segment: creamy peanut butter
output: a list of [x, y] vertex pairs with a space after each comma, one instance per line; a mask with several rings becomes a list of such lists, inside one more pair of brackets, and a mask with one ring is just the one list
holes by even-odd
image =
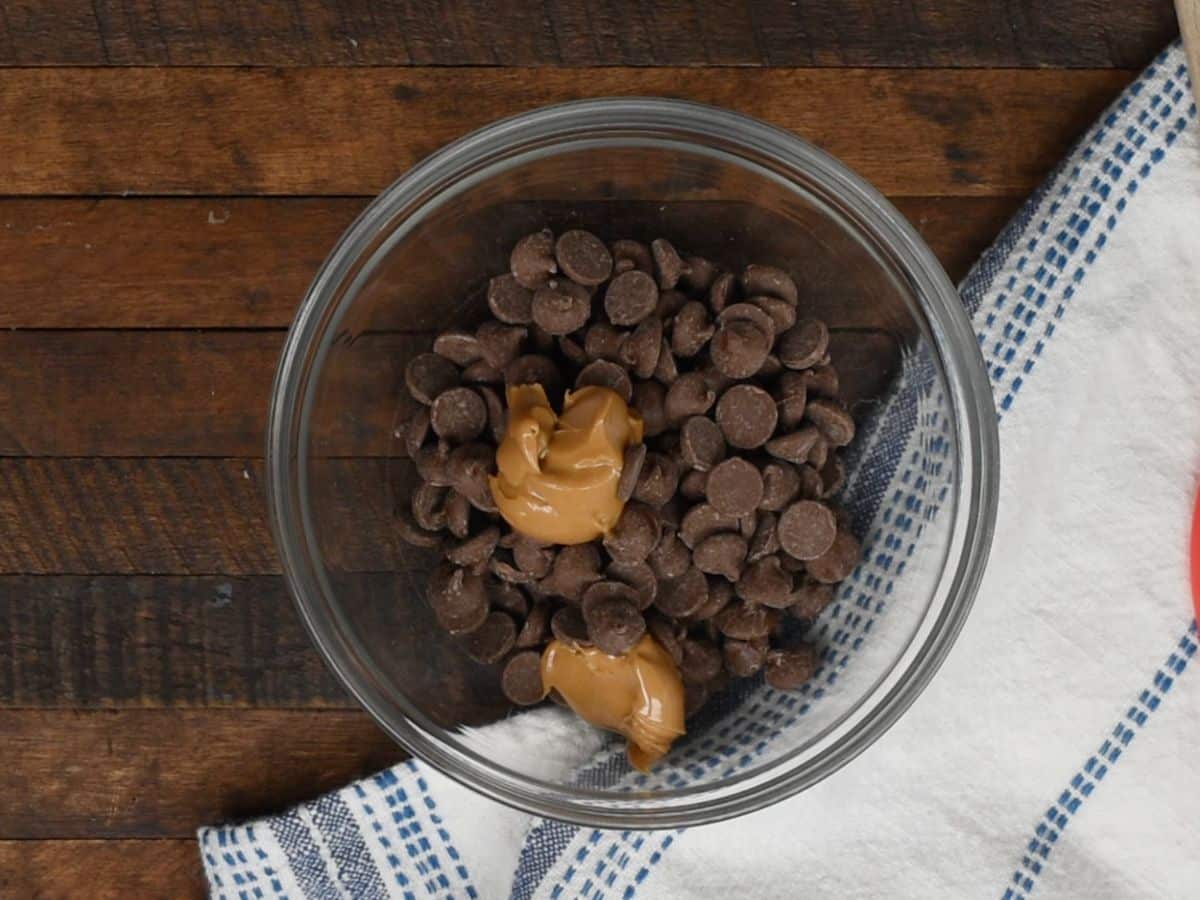
[[647, 634], [625, 656], [610, 656], [593, 647], [581, 647], [555, 640], [548, 645], [542, 656], [541, 671], [544, 690], [556, 689], [576, 714], [593, 725], [620, 733], [627, 738], [630, 763], [645, 772], [668, 751], [673, 741], [684, 733], [684, 687], [678, 670], [668, 653]]
[[511, 386], [507, 389], [508, 424], [496, 455], [498, 474], [490, 479], [492, 494], [501, 515], [514, 529], [537, 540], [557, 544], [579, 544], [601, 537], [614, 526], [625, 504], [616, 496], [626, 447], [643, 440], [642, 417], [611, 389], [599, 386], [587, 386], [567, 394], [561, 415], [556, 416], [540, 384]]

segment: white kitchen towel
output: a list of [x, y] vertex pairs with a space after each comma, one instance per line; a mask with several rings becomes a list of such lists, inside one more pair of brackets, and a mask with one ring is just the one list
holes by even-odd
[[[418, 762], [409, 762], [268, 820], [200, 830], [200, 851], [214, 897], [403, 898], [863, 897], [1184, 897], [1200, 895], [1200, 685], [1186, 672], [1198, 645], [1188, 577], [1188, 537], [1200, 463], [1200, 139], [1182, 51], [1177, 44], [1164, 52], [1106, 113], [974, 268], [961, 289], [993, 383], [1002, 444], [1000, 510], [989, 570], [965, 629], [939, 675], [896, 726], [859, 758], [820, 784], [767, 810], [729, 822], [684, 830], [635, 832], [593, 830], [532, 818], [480, 798]], [[904, 577], [880, 542], [921, 540], [895, 533], [892, 517], [911, 489], [903, 462], [875, 512], [853, 594], [866, 604], [835, 603], [827, 626], [854, 631], [853, 649], [878, 637], [868, 624], [889, 615], [884, 592]], [[546, 765], [563, 774], [609, 751], [553, 708], [490, 725], [488, 746], [519, 752], [531, 739], [544, 748], [547, 729], [559, 729], [561, 753]], [[767, 696], [792, 721], [820, 703], [820, 688], [797, 700]], [[853, 652], [828, 653], [818, 678], [853, 677]]]

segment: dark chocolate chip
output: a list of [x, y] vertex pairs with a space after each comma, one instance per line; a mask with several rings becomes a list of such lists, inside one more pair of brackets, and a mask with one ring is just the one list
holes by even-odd
[[429, 407], [421, 405], [415, 411], [404, 426], [403, 436], [406, 452], [414, 460], [428, 436], [430, 427], [430, 416]]
[[493, 315], [503, 323], [518, 325], [529, 325], [532, 321], [532, 291], [523, 285], [511, 274], [503, 274], [490, 279], [487, 291], [487, 303]]
[[421, 448], [414, 457], [414, 461], [418, 474], [422, 480], [434, 486], [445, 487], [453, 485], [453, 481], [448, 468], [448, 453], [439, 445], [428, 445]]
[[708, 292], [708, 304], [714, 314], [718, 314], [724, 310], [734, 295], [736, 284], [736, 279], [732, 273], [723, 273], [714, 280]]
[[428, 531], [437, 531], [445, 528], [447, 523], [445, 509], [445, 503], [447, 495], [447, 489], [427, 482], [419, 485], [413, 490], [411, 501], [411, 507], [414, 519], [419, 526]]
[[824, 322], [814, 319], [801, 320], [781, 336], [775, 349], [784, 365], [793, 369], [807, 369], [819, 363], [828, 349], [829, 333]]
[[846, 480], [846, 474], [844, 465], [836, 453], [830, 453], [819, 473], [822, 483], [821, 497], [829, 497], [838, 493], [844, 485]]
[[799, 495], [801, 499], [813, 500], [820, 499], [824, 496], [825, 490], [821, 475], [810, 465], [805, 464], [796, 467], [800, 486]]
[[613, 325], [628, 326], [635, 325], [653, 313], [658, 303], [659, 293], [653, 279], [645, 273], [635, 269], [616, 276], [609, 284], [605, 292], [604, 301], [605, 311]]
[[807, 404], [805, 412], [806, 418], [813, 423], [828, 442], [835, 447], [845, 446], [852, 442], [855, 434], [855, 425], [852, 417], [838, 402], [818, 397]]
[[839, 529], [832, 545], [823, 555], [806, 563], [806, 571], [816, 581], [829, 584], [839, 582], [851, 574], [861, 558], [861, 545], [847, 530]]
[[671, 351], [678, 357], [689, 358], [696, 355], [713, 336], [715, 329], [709, 318], [708, 309], [701, 302], [689, 301], [674, 316], [670, 343]]
[[767, 652], [765, 678], [768, 685], [779, 690], [793, 690], [799, 688], [815, 674], [819, 660], [816, 648], [809, 645], [805, 645], [793, 650], [774, 650]]
[[696, 568], [707, 574], [720, 575], [731, 581], [735, 581], [739, 576], [747, 554], [747, 540], [740, 535], [732, 533], [718, 533], [710, 536], [699, 543], [695, 549], [693, 559]]
[[530, 354], [515, 358], [504, 370], [505, 383], [510, 386], [541, 384], [552, 404], [561, 394], [563, 385], [562, 377], [558, 367], [550, 357], [537, 354]]
[[792, 576], [783, 570], [776, 556], [767, 556], [747, 566], [741, 578], [735, 586], [735, 592], [746, 602], [775, 609], [783, 609], [791, 604]]
[[513, 647], [517, 631], [516, 626], [511, 616], [503, 612], [496, 611], [489, 614], [481, 626], [467, 634], [463, 641], [467, 654], [478, 663], [491, 664], [499, 662]]
[[838, 396], [840, 387], [838, 373], [832, 365], [819, 365], [809, 370], [805, 374], [808, 384], [809, 393], [815, 396], [824, 397], [832, 399]]
[[795, 306], [777, 297], [759, 295], [751, 298], [748, 302], [756, 306], [769, 316], [773, 320], [775, 334], [781, 334], [794, 326], [797, 320], [797, 312]]
[[405, 370], [405, 381], [411, 395], [420, 403], [430, 406], [439, 394], [459, 384], [459, 369], [447, 359], [434, 353], [422, 353], [409, 360]]
[[756, 377], [760, 379], [772, 379], [776, 377], [784, 371], [782, 364], [779, 362], [778, 357], [770, 353], [766, 357], [762, 366], [756, 374]]
[[752, 676], [760, 670], [765, 662], [766, 650], [762, 643], [758, 643], [731, 639], [724, 641], [722, 647], [722, 654], [726, 670], [735, 677], [743, 678]]
[[528, 335], [528, 329], [521, 326], [506, 325], [497, 321], [484, 321], [475, 331], [484, 359], [491, 367], [501, 371], [519, 355], [522, 344]]
[[678, 464], [669, 457], [657, 452], [647, 453], [640, 465], [632, 497], [653, 507], [660, 508], [674, 496], [679, 485], [680, 473]]
[[679, 376], [667, 390], [664, 408], [668, 423], [677, 425], [692, 416], [703, 416], [712, 407], [717, 395], [711, 390], [700, 373], [693, 372]]
[[550, 628], [555, 638], [568, 644], [586, 644], [590, 643], [588, 627], [579, 608], [572, 606], [564, 606], [556, 611], [551, 618]]
[[738, 522], [736, 517], [728, 516], [719, 512], [709, 504], [705, 503], [691, 508], [683, 517], [679, 533], [681, 539], [688, 548], [693, 550], [708, 536], [721, 532], [733, 532], [738, 530]]
[[604, 536], [603, 543], [610, 556], [615, 560], [625, 562], [644, 561], [657, 544], [660, 536], [660, 524], [654, 509], [645, 504], [634, 501], [626, 504], [619, 518], [609, 533]]
[[700, 293], [707, 292], [719, 273], [717, 267], [707, 259], [697, 256], [689, 256], [686, 260], [687, 267], [680, 280], [690, 290]]
[[464, 367], [482, 358], [482, 352], [477, 339], [473, 334], [459, 330], [451, 330], [442, 333], [435, 338], [433, 345], [433, 352], [451, 361], [459, 366]]
[[823, 437], [813, 444], [807, 458], [807, 463], [815, 469], [819, 471], [825, 464], [828, 458], [830, 451], [830, 446], [827, 440]]
[[750, 511], [752, 512], [738, 518], [740, 534], [748, 540], [752, 538], [757, 528], [757, 511]]
[[639, 597], [635, 588], [621, 580], [603, 580], [592, 584], [582, 594], [580, 607], [583, 613], [585, 621], [589, 621], [590, 609], [598, 605], [613, 599], [626, 600], [635, 605], [639, 606]]
[[559, 351], [566, 360], [576, 366], [584, 366], [589, 360], [589, 359], [583, 346], [576, 340], [566, 335], [558, 337], [556, 341]]
[[607, 572], [608, 576], [629, 586], [635, 591], [635, 599], [639, 609], [644, 610], [652, 605], [657, 596], [658, 580], [652, 567], [647, 562], [613, 562], [608, 568]]
[[796, 431], [773, 438], [766, 443], [766, 450], [771, 455], [795, 464], [805, 463], [814, 443], [820, 439], [820, 433], [813, 425], [804, 425]]
[[668, 580], [680, 577], [691, 567], [691, 553], [674, 532], [667, 532], [661, 539], [659, 544], [651, 554], [649, 558], [649, 563], [659, 579]]
[[780, 298], [795, 306], [798, 301], [798, 291], [794, 280], [784, 270], [771, 266], [751, 264], [747, 266], [741, 275], [741, 284], [747, 295], [763, 294]]
[[632, 403], [633, 391], [632, 383], [626, 370], [617, 364], [601, 358], [590, 363], [579, 372], [575, 384], [576, 389], [588, 386], [599, 386], [609, 388], [617, 394], [628, 404]]
[[799, 493], [801, 485], [800, 477], [795, 467], [785, 462], [766, 462], [762, 467], [764, 494], [761, 506], [764, 510], [778, 512], [787, 506]]
[[532, 290], [544, 286], [557, 271], [557, 266], [554, 254], [554, 235], [548, 228], [519, 239], [510, 256], [510, 270], [515, 279], [523, 286]]
[[[627, 239], [619, 239], [612, 242], [610, 246], [610, 251], [614, 261], [614, 270], [627, 271], [635, 269], [648, 274], [653, 274], [653, 260], [649, 248], [640, 242]], [[624, 261], [631, 264], [623, 268], [619, 265]]]
[[687, 617], [690, 622], [706, 622], [712, 619], [731, 603], [734, 596], [733, 586], [730, 582], [722, 578], [713, 578], [708, 580], [708, 599]]
[[627, 333], [621, 331], [606, 322], [598, 322], [591, 325], [585, 334], [584, 341], [584, 347], [585, 353], [589, 359], [604, 359], [614, 362], [621, 362], [621, 350], [628, 337]]
[[755, 531], [750, 541], [746, 559], [748, 563], [753, 563], [765, 557], [776, 554], [780, 549], [777, 527], [778, 517], [773, 513], [765, 513], [758, 517]]
[[655, 316], [644, 320], [639, 324], [623, 345], [620, 352], [622, 362], [632, 369], [636, 376], [643, 379], [650, 378], [656, 370], [664, 341], [663, 337], [662, 320]]
[[515, 640], [515, 647], [523, 649], [541, 646], [549, 637], [550, 605], [546, 600], [538, 600], [531, 608]]
[[529, 650], [514, 655], [505, 666], [501, 678], [501, 688], [506, 698], [515, 704], [525, 706], [534, 705], [542, 701], [545, 695], [541, 674], [541, 653], [535, 650]]
[[468, 499], [473, 506], [485, 513], [493, 513], [497, 511], [489, 483], [489, 477], [494, 467], [494, 448], [479, 442], [462, 445], [452, 450], [446, 463], [446, 469], [451, 485]]
[[507, 423], [507, 413], [498, 393], [492, 388], [486, 385], [479, 385], [474, 388], [482, 398], [486, 408], [489, 431], [494, 441], [498, 444], [504, 439]]
[[456, 387], [442, 392], [433, 402], [430, 413], [433, 430], [440, 437], [457, 445], [474, 439], [482, 433], [488, 422], [488, 412], [484, 401], [480, 394], [468, 387]]
[[633, 496], [647, 456], [647, 450], [644, 443], [626, 446], [623, 456], [622, 468], [617, 487], [617, 498], [623, 503], [628, 501]]
[[690, 718], [700, 711], [708, 701], [711, 692], [706, 684], [689, 684], [684, 684], [685, 708], [685, 718]]
[[440, 546], [443, 537], [435, 531], [430, 531], [423, 528], [416, 522], [415, 518], [409, 509], [401, 507], [397, 511], [397, 527], [401, 537], [405, 542], [413, 546], [429, 549]]
[[602, 241], [590, 232], [576, 229], [563, 233], [558, 239], [555, 246], [555, 256], [559, 269], [571, 279], [581, 285], [590, 286], [598, 285], [610, 277], [613, 265], [612, 255]]
[[485, 360], [479, 360], [462, 371], [462, 378], [465, 383], [474, 384], [501, 384], [503, 380], [503, 373]]
[[668, 616], [678, 618], [689, 615], [703, 605], [708, 597], [708, 583], [704, 574], [695, 568], [689, 568], [683, 575], [660, 584], [657, 597], [654, 605], [659, 611]]
[[611, 656], [620, 656], [630, 651], [646, 632], [645, 621], [634, 601], [626, 598], [611, 597], [584, 607], [584, 618], [587, 625], [589, 637], [598, 649]]
[[747, 384], [738, 384], [731, 387], [722, 394], [716, 406], [715, 417], [722, 433], [730, 445], [743, 450], [762, 446], [770, 439], [775, 430], [778, 419], [776, 404], [770, 395], [762, 388]]
[[562, 546], [556, 557], [550, 574], [540, 584], [548, 593], [578, 603], [586, 586], [600, 579], [601, 559], [595, 543]]
[[665, 336], [660, 344], [660, 349], [655, 368], [652, 374], [655, 379], [665, 385], [673, 384], [679, 376], [679, 372], [676, 361]]
[[519, 586], [491, 578], [487, 582], [487, 587], [489, 598], [492, 608], [504, 611], [519, 619], [525, 617], [529, 611], [529, 601], [524, 591]]
[[767, 637], [780, 618], [777, 610], [742, 601], [737, 601], [730, 604], [712, 619], [723, 636], [737, 640], [750, 640]]
[[686, 629], [674, 619], [663, 615], [653, 610], [646, 618], [648, 634], [668, 653], [677, 667], [682, 660], [682, 643], [686, 636]]
[[779, 420], [785, 429], [794, 429], [802, 421], [807, 400], [808, 380], [805, 373], [789, 371], [782, 374], [779, 379], [776, 391], [778, 399]]
[[683, 475], [680, 480], [678, 492], [681, 496], [690, 501], [699, 501], [706, 498], [707, 488], [708, 472], [696, 469], [692, 469]]
[[498, 553], [487, 561], [487, 569], [500, 580], [511, 584], [532, 585], [534, 578], [531, 574], [520, 569]]
[[500, 533], [498, 528], [493, 526], [488, 528], [447, 550], [446, 558], [457, 565], [465, 567], [472, 567], [490, 558], [495, 550]]
[[735, 320], [747, 321], [754, 325], [768, 337], [768, 351], [775, 338], [776, 332], [774, 319], [764, 310], [750, 302], [743, 302], [727, 306], [717, 317], [718, 325], [723, 325]]
[[652, 438], [662, 434], [668, 426], [665, 408], [666, 390], [663, 385], [653, 381], [639, 381], [633, 385], [633, 406], [642, 416], [645, 437]]
[[[529, 326], [529, 335], [531, 342], [533, 351], [544, 355], [548, 355], [555, 349], [557, 340], [556, 336], [549, 333], [537, 323], [534, 323]], [[573, 289], [580, 290], [579, 286], [573, 285]]]
[[544, 578], [551, 572], [556, 556], [556, 551], [555, 547], [540, 542], [521, 534], [513, 544], [512, 550], [514, 562], [521, 570], [530, 574], [536, 579]]
[[726, 515], [738, 517], [750, 515], [762, 501], [764, 488], [761, 474], [753, 464], [742, 458], [734, 457], [725, 460], [713, 467], [709, 474], [706, 491], [709, 503], [719, 512]]
[[687, 266], [675, 248], [669, 241], [660, 238], [651, 242], [651, 253], [653, 258], [655, 272], [659, 287], [665, 290], [674, 288], [683, 273], [687, 270]]
[[830, 584], [823, 584], [807, 577], [801, 578], [792, 593], [792, 604], [789, 608], [789, 613], [797, 618], [808, 620], [816, 619], [825, 608], [829, 606], [834, 596], [834, 587]]
[[452, 634], [465, 634], [481, 626], [487, 617], [489, 606], [487, 592], [482, 577], [444, 562], [435, 570], [430, 579], [428, 593], [429, 602], [440, 625]]
[[660, 292], [657, 304], [654, 312], [654, 316], [664, 320], [668, 320], [675, 316], [689, 301], [688, 296], [680, 291], [676, 290], [665, 290]]
[[703, 471], [709, 471], [725, 457], [726, 451], [725, 440], [719, 427], [712, 420], [696, 414], [685, 421], [680, 431], [680, 454], [682, 462], [689, 467]]
[[679, 668], [684, 683], [705, 684], [712, 681], [719, 674], [722, 664], [721, 653], [714, 644], [707, 640], [689, 638], [682, 641], [682, 658]]
[[569, 281], [558, 279], [535, 291], [532, 302], [533, 321], [549, 335], [564, 335], [577, 331], [587, 324], [591, 313], [591, 300], [586, 288]]
[[748, 378], [760, 370], [771, 348], [770, 336], [752, 322], [742, 319], [734, 319], [719, 326], [713, 336], [709, 352], [714, 366], [725, 375], [733, 379]]

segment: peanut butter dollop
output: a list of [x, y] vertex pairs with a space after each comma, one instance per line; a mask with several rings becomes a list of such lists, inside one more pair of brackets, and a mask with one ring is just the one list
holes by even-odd
[[576, 714], [593, 725], [620, 733], [627, 738], [629, 761], [639, 770], [646, 771], [668, 751], [673, 741], [684, 733], [684, 687], [678, 670], [668, 653], [647, 634], [627, 653], [618, 657], [608, 655], [594, 647], [581, 647], [557, 640], [552, 640], [543, 653], [541, 667], [543, 685], [546, 691], [556, 689]]
[[491, 492], [501, 515], [516, 530], [539, 541], [556, 544], [579, 544], [601, 537], [613, 527], [625, 506], [616, 493], [626, 447], [643, 440], [642, 417], [611, 389], [592, 385], [567, 393], [561, 416], [556, 416], [540, 384], [511, 386], [507, 389], [508, 421], [505, 435], [496, 452], [498, 474], [490, 479]]

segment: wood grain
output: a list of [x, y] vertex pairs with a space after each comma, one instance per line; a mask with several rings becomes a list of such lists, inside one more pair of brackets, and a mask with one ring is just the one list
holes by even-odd
[[[0, 198], [0, 283], [21, 302], [0, 304], [0, 328], [280, 328], [289, 325], [299, 302], [326, 253], [368, 201], [358, 198], [82, 199], [30, 199]], [[958, 281], [1021, 203], [1018, 197], [897, 197], [895, 203], [923, 235], [953, 280]]]
[[503, 116], [553, 102], [608, 95], [659, 95], [704, 101], [754, 115], [800, 134], [844, 160], [888, 194], [906, 196], [1023, 194], [1033, 188], [1132, 75], [1123, 71], [953, 70], [640, 69], [550, 70], [532, 76], [525, 69], [376, 69], [11, 69], [0, 72], [0, 109], [21, 128], [0, 131], [0, 180], [7, 194], [375, 194], [419, 159], [458, 136]]
[[167, 897], [177, 900], [205, 897], [199, 852], [194, 839], [165, 839], [161, 840], [86, 840], [0, 841], [0, 896], [15, 898], [65, 898], [86, 897], [90, 900], [124, 900], [131, 897]]
[[1169, 3], [1162, 0], [1129, 4], [1087, 0], [1024, 4], [974, 2], [970, 0], [915, 0], [905, 3], [835, 0], [673, 3], [626, 0], [576, 2], [504, 0], [488, 3], [426, 0], [397, 4], [384, 1], [300, 0], [287, 4], [228, 4], [212, 0], [158, 0], [151, 6], [137, 0], [99, 0], [89, 6], [64, 0], [14, 0], [0, 19], [0, 65], [560, 65], [583, 66], [605, 65], [1034, 66], [1139, 66], [1174, 34]]
[[128, 710], [120, 711], [0, 711], [0, 796], [0, 839], [191, 837], [197, 826], [275, 813], [397, 762], [406, 754], [362, 713], [337, 711], [172, 710]]

